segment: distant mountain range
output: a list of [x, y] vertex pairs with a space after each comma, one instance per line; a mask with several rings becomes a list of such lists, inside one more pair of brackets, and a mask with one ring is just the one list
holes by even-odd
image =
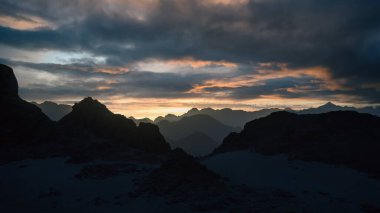
[[147, 118], [137, 119], [132, 116], [131, 116], [128, 118], [134, 121], [136, 125], [139, 125], [141, 123], [154, 123], [151, 119]]
[[311, 108], [300, 110], [293, 110], [289, 108], [284, 109], [274, 108], [264, 109], [256, 111], [233, 110], [228, 108], [220, 109], [205, 108], [200, 110], [196, 108], [192, 108], [187, 112], [179, 116], [176, 116], [172, 114], [169, 114], [164, 117], [160, 116], [155, 119], [153, 123], [157, 123], [163, 120], [176, 121], [184, 117], [188, 117], [201, 114], [210, 116], [223, 123], [227, 125], [233, 126], [237, 126], [242, 128], [246, 123], [252, 120], [267, 116], [274, 112], [281, 111], [286, 111], [295, 113], [300, 114], [315, 114], [324, 113], [332, 111], [357, 111], [357, 112], [373, 114], [373, 115], [380, 116], [380, 107], [375, 108], [371, 107], [358, 108], [345, 106], [339, 106], [329, 102], [325, 104], [316, 108]]
[[[195, 155], [203, 154], [205, 150], [211, 151], [218, 146], [222, 142], [223, 138], [231, 132], [235, 132], [241, 129], [238, 127], [234, 127], [228, 126], [215, 119], [208, 115], [203, 115], [199, 114], [201, 115], [197, 115], [186, 117], [184, 117], [177, 121], [171, 121], [163, 120], [157, 123], [160, 131], [167, 140], [171, 145], [173, 147], [179, 147], [187, 151], [191, 154], [197, 154]], [[190, 148], [191, 146], [188, 141], [193, 138], [194, 147]], [[201, 147], [203, 142], [205, 147]]]
[[317, 108], [312, 108], [301, 110], [296, 111], [294, 110], [285, 110], [288, 111], [293, 112], [299, 114], [317, 114], [330, 112], [335, 111], [356, 111], [362, 113], [366, 113], [378, 116], [380, 116], [380, 107], [368, 107], [358, 108], [346, 106], [339, 106], [334, 104], [330, 102], [327, 103]]
[[157, 124], [160, 129], [161, 133], [166, 137], [172, 140], [177, 140], [188, 136], [196, 132], [204, 133], [216, 141], [222, 141], [225, 136], [232, 132], [238, 131], [241, 129], [237, 127], [228, 126], [215, 119], [208, 115], [193, 115], [195, 116], [185, 117], [180, 119], [180, 120], [172, 122], [164, 120], [165, 121], [161, 121]]
[[[329, 102], [325, 104], [315, 108], [309, 108], [301, 110], [295, 110], [288, 108], [284, 109], [276, 108], [272, 108], [255, 111], [233, 110], [228, 108], [220, 109], [205, 108], [203, 109], [192, 108], [187, 112], [181, 115], [177, 116], [173, 114], [168, 114], [165, 116], [160, 116], [153, 120], [146, 118], [138, 119], [131, 116], [129, 119], [133, 120], [137, 125], [142, 122], [145, 123], [153, 123], [157, 124], [161, 121], [166, 120], [172, 122], [178, 121], [182, 118], [186, 117], [190, 117], [196, 115], [208, 115], [221, 122], [224, 124], [231, 126], [243, 127], [246, 123], [252, 120], [270, 115], [273, 112], [282, 111], [286, 111], [295, 113], [300, 114], [316, 114], [329, 112], [334, 111], [355, 111], [380, 116], [380, 107], [368, 107], [358, 108], [346, 106], [339, 106]], [[50, 119], [54, 121], [58, 121], [72, 110], [70, 105], [61, 104], [57, 104], [49, 101], [46, 101], [40, 104], [34, 102], [30, 102], [42, 109], [42, 112], [46, 114]]]
[[60, 120], [63, 117], [72, 111], [72, 107], [70, 105], [60, 104], [55, 103], [50, 101], [46, 101], [44, 102], [39, 104], [35, 102], [30, 102], [33, 104], [37, 106], [41, 109], [43, 113], [47, 115], [51, 120], [56, 121]]
[[[267, 116], [274, 112], [283, 111], [277, 108], [265, 109], [254, 111], [233, 110], [228, 108], [217, 110], [211, 108], [207, 108], [199, 110], [197, 108], [193, 108], [179, 117], [173, 114], [169, 114], [163, 117], [159, 116], [153, 122], [150, 118], [137, 119], [133, 117], [128, 117], [137, 125], [144, 123], [155, 124], [159, 126], [160, 131], [172, 147], [178, 147], [183, 149], [188, 153], [197, 156], [208, 154], [220, 144], [224, 137], [230, 133], [239, 131], [247, 122]], [[367, 107], [363, 108], [357, 108], [345, 106], [339, 106], [329, 102], [316, 108], [311, 108], [300, 110], [285, 109], [285, 111], [300, 114], [317, 114], [335, 111], [355, 111], [380, 116], [380, 108]], [[55, 121], [59, 120], [73, 109], [68, 105], [56, 104], [52, 102], [45, 102], [41, 104], [33, 103], [41, 108], [43, 113], [45, 113], [51, 120]], [[194, 145], [190, 145], [189, 139], [193, 140]]]

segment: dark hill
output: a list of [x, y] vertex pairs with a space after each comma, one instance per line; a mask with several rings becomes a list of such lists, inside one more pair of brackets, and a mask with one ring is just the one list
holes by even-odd
[[159, 132], [158, 127], [152, 124], [142, 123], [138, 126], [131, 120], [120, 114], [115, 114], [108, 110], [106, 106], [97, 101], [89, 97], [84, 99], [80, 102], [75, 104], [71, 113], [62, 118], [59, 122], [61, 124], [66, 128], [71, 129], [71, 132], [75, 132], [80, 135], [82, 131], [102, 139], [111, 141], [113, 143], [108, 146], [114, 146], [115, 148], [126, 147], [136, 148], [155, 153], [161, 153], [170, 151], [170, 146]]
[[283, 111], [274, 113], [264, 118], [254, 120], [246, 124], [242, 132], [238, 133], [232, 133], [224, 139], [223, 144], [213, 152], [216, 153], [248, 149], [254, 150], [260, 153], [271, 155], [278, 154], [285, 154], [292, 158], [310, 161], [316, 161], [347, 166], [379, 176], [380, 174], [380, 155], [377, 154], [380, 147], [380, 118], [372, 115], [359, 113], [351, 111], [343, 111], [331, 112], [323, 114], [307, 115], [299, 115]]

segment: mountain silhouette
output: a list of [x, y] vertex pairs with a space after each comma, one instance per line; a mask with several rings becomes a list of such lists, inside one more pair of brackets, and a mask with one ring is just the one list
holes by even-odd
[[26, 142], [30, 143], [37, 142], [38, 139], [46, 128], [53, 125], [52, 121], [44, 114], [41, 111], [38, 107], [21, 99], [18, 94], [18, 85], [17, 80], [11, 68], [5, 65], [0, 64], [0, 104], [1, 108], [0, 113], [0, 138], [2, 143], [12, 141]]
[[196, 108], [192, 108], [187, 112], [179, 116], [174, 116], [176, 115], [169, 114], [164, 117], [160, 116], [156, 118], [154, 122], [157, 124], [161, 121], [165, 120], [172, 121], [177, 121], [181, 119], [186, 117], [190, 117], [196, 115], [207, 115], [213, 118], [226, 125], [240, 127], [242, 128], [246, 122], [262, 117], [266, 116], [273, 112], [281, 110], [276, 108], [270, 109], [265, 109], [257, 111], [252, 111], [234, 110], [227, 108], [217, 110], [210, 108], [206, 108], [199, 110]]
[[16, 78], [11, 68], [4, 65], [0, 65], [0, 115], [2, 119], [0, 119], [0, 163], [31, 158], [45, 158], [55, 156], [70, 156], [73, 161], [83, 161], [95, 159], [131, 159], [160, 160], [166, 153], [170, 151], [170, 146], [161, 135], [157, 126], [152, 124], [142, 123], [138, 126], [131, 120], [122, 115], [115, 114], [108, 110], [106, 106], [95, 100], [89, 97], [74, 105], [72, 111], [65, 116], [58, 122], [53, 122], [35, 105], [21, 99], [18, 95], [18, 86]]
[[336, 105], [331, 102], [327, 102], [327, 103], [316, 108], [310, 108], [302, 110], [296, 111], [291, 111], [299, 114], [317, 114], [330, 112], [335, 111], [356, 111], [362, 113], [366, 113], [378, 116], [380, 116], [380, 109], [378, 106], [377, 108], [373, 107], [366, 107], [358, 108], [347, 106], [340, 106]]
[[142, 123], [138, 126], [131, 120], [120, 114], [115, 114], [108, 110], [106, 106], [95, 100], [90, 97], [87, 97], [78, 103], [74, 104], [72, 112], [64, 117], [58, 122], [67, 128], [71, 129], [71, 132], [82, 134], [79, 132], [86, 132], [103, 139], [112, 141], [112, 143], [107, 145], [120, 148], [121, 147], [129, 147], [136, 148], [156, 153], [163, 153], [170, 150], [170, 146], [159, 132], [158, 127], [152, 124]]
[[339, 111], [320, 114], [315, 114], [299, 115], [292, 113], [282, 111], [273, 113], [266, 117], [254, 120], [246, 124], [243, 130], [239, 133], [232, 133], [224, 139], [223, 144], [213, 152], [216, 153], [227, 152], [237, 150], [253, 150], [260, 153], [269, 155], [282, 154], [286, 154], [292, 159], [299, 159], [309, 161], [316, 161], [338, 165], [348, 166], [380, 177], [380, 171], [378, 150], [380, 149], [380, 118], [369, 114], [364, 114], [352, 111]]
[[1, 64], [0, 65], [0, 97], [3, 98], [14, 98], [18, 97], [18, 83], [13, 71], [13, 69], [5, 65]]
[[72, 111], [72, 107], [70, 105], [62, 104], [58, 104], [50, 101], [46, 101], [44, 102], [39, 104], [35, 102], [30, 102], [40, 108], [44, 114], [46, 114], [51, 120], [56, 121], [60, 120], [63, 117]]
[[206, 115], [196, 115], [188, 117], [184, 117], [177, 121], [172, 122], [165, 120], [161, 121], [157, 124], [160, 128], [160, 132], [169, 140], [173, 140], [175, 141], [186, 137], [197, 132], [205, 134], [217, 142], [221, 142], [223, 138], [231, 132], [239, 131], [239, 128], [225, 125], [210, 116]]
[[353, 107], [341, 106], [336, 105], [331, 102], [327, 102], [327, 103], [316, 108], [310, 108], [302, 110], [296, 111], [294, 111], [298, 114], [317, 114], [330, 112], [335, 111], [357, 111], [359, 110]]
[[161, 121], [166, 120], [172, 122], [177, 121], [181, 119], [181, 116], [177, 116], [173, 114], [167, 114], [167, 115], [163, 117], [164, 116], [160, 116], [155, 119], [154, 122], [155, 123], [157, 124], [158, 123]]
[[220, 143], [218, 143], [207, 135], [203, 133], [199, 132], [195, 132], [186, 137], [178, 139], [179, 140], [173, 141], [169, 141], [169, 144], [170, 142], [172, 148], [180, 148], [182, 149], [193, 156], [204, 156], [211, 153]]
[[246, 122], [262, 117], [266, 116], [273, 112], [278, 111], [280, 110], [275, 108], [274, 108], [255, 111], [233, 110], [228, 108], [217, 110], [210, 108], [206, 108], [199, 110], [193, 108], [182, 116], [186, 116], [200, 114], [205, 114], [210, 116], [223, 123], [228, 125], [235, 126], [243, 127]]
[[131, 116], [128, 118], [134, 121], [136, 125], [139, 125], [141, 123], [149, 123], [153, 124], [154, 123], [151, 119], [147, 118], [137, 119], [132, 116]]
[[254, 111], [234, 110], [229, 108], [219, 109], [206, 108], [202, 109], [192, 108], [187, 112], [179, 116], [177, 116], [170, 114], [164, 117], [160, 116], [155, 119], [154, 124], [164, 120], [176, 121], [182, 118], [201, 114], [210, 116], [226, 125], [242, 127], [249, 121], [267, 116], [274, 112], [282, 111], [286, 111], [295, 113], [300, 114], [316, 114], [325, 113], [333, 111], [355, 111], [363, 113], [368, 113], [373, 115], [380, 116], [380, 107], [368, 107], [358, 108], [346, 106], [340, 106], [336, 105], [331, 102], [327, 102], [327, 103], [318, 107], [314, 108], [309, 108], [301, 110], [294, 110], [290, 108], [283, 109], [275, 108], [271, 108]]

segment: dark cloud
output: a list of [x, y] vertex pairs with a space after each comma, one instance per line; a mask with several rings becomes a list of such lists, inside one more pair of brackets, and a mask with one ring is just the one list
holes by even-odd
[[97, 71], [99, 67], [80, 64], [70, 64], [66, 65], [58, 64], [48, 64], [13, 61], [0, 58], [0, 63], [8, 64], [17, 69], [31, 69], [39, 71], [43, 71], [57, 76], [63, 79], [56, 85], [52, 85], [47, 81], [43, 84], [28, 84], [27, 87], [22, 87], [20, 90], [21, 95], [29, 100], [40, 100], [58, 98], [56, 97], [64, 98], [68, 97], [77, 98], [89, 96], [98, 97], [104, 97], [114, 95], [120, 95], [130, 97], [155, 98], [170, 98], [193, 97], [197, 94], [185, 93], [192, 88], [194, 84], [201, 83], [203, 80], [216, 78], [219, 74], [205, 73], [194, 74], [168, 73], [157, 73], [146, 71], [131, 71], [124, 73], [106, 73]]
[[[191, 56], [195, 59], [204, 60], [225, 60], [238, 63], [241, 69], [235, 75], [253, 71], [244, 67], [254, 64], [266, 62], [287, 63], [290, 68], [306, 68], [319, 66], [328, 68], [334, 78], [346, 80], [344, 84], [352, 90], [318, 91], [307, 93], [297, 93], [278, 89], [294, 87], [302, 85], [309, 88], [319, 87], [315, 83], [310, 86], [309, 80], [301, 79], [288, 80], [284, 86], [284, 79], [267, 83], [263, 86], [242, 87], [233, 89], [221, 88], [211, 88], [207, 90], [230, 90], [233, 97], [240, 98], [256, 97], [262, 94], [279, 94], [283, 97], [349, 95], [359, 96], [370, 102], [378, 103], [380, 78], [380, 2], [373, 0], [279, 0], [249, 1], [247, 5], [241, 6], [207, 4], [203, 1], [193, 1], [181, 0], [177, 1], [161, 0], [149, 12], [129, 11], [127, 6], [111, 10], [106, 1], [93, 2], [89, 0], [63, 1], [32, 0], [26, 2], [22, 1], [0, 0], [1, 5], [0, 14], [11, 16], [18, 19], [26, 19], [30, 16], [36, 16], [55, 24], [56, 28], [45, 28], [29, 30], [20, 30], [0, 26], [0, 43], [17, 48], [32, 50], [52, 49], [70, 51], [83, 51], [106, 58], [106, 64], [110, 66], [128, 66], [132, 63], [150, 58], [163, 59], [171, 59]], [[186, 75], [158, 73], [142, 73], [132, 72], [118, 77], [122, 81], [115, 85], [110, 93], [123, 93], [138, 96], [154, 95], [175, 97], [188, 96], [187, 91], [194, 85], [206, 80], [224, 76], [200, 75]], [[35, 64], [30, 63], [22, 65], [51, 72], [61, 72], [85, 76], [89, 73], [107, 78], [110, 74], [94, 73], [93, 65], [86, 63], [80, 65], [73, 63], [80, 69], [61, 67], [57, 65]]]

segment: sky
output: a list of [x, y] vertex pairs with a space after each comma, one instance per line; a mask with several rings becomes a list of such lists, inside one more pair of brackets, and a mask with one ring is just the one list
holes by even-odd
[[26, 100], [41, 102], [46, 100], [71, 104], [89, 96], [96, 98], [107, 105], [112, 111], [129, 116], [152, 118], [169, 113], [180, 114], [193, 107], [203, 108], [207, 107], [252, 110], [274, 107], [291, 107], [296, 109], [317, 106], [329, 101], [344, 105], [363, 106], [380, 104], [380, 1], [376, 0], [173, 0], [62, 0], [58, 1], [40, 0], [17, 1], [13, 0], [0, 0], [0, 62], [12, 66], [19, 81], [20, 96]]

